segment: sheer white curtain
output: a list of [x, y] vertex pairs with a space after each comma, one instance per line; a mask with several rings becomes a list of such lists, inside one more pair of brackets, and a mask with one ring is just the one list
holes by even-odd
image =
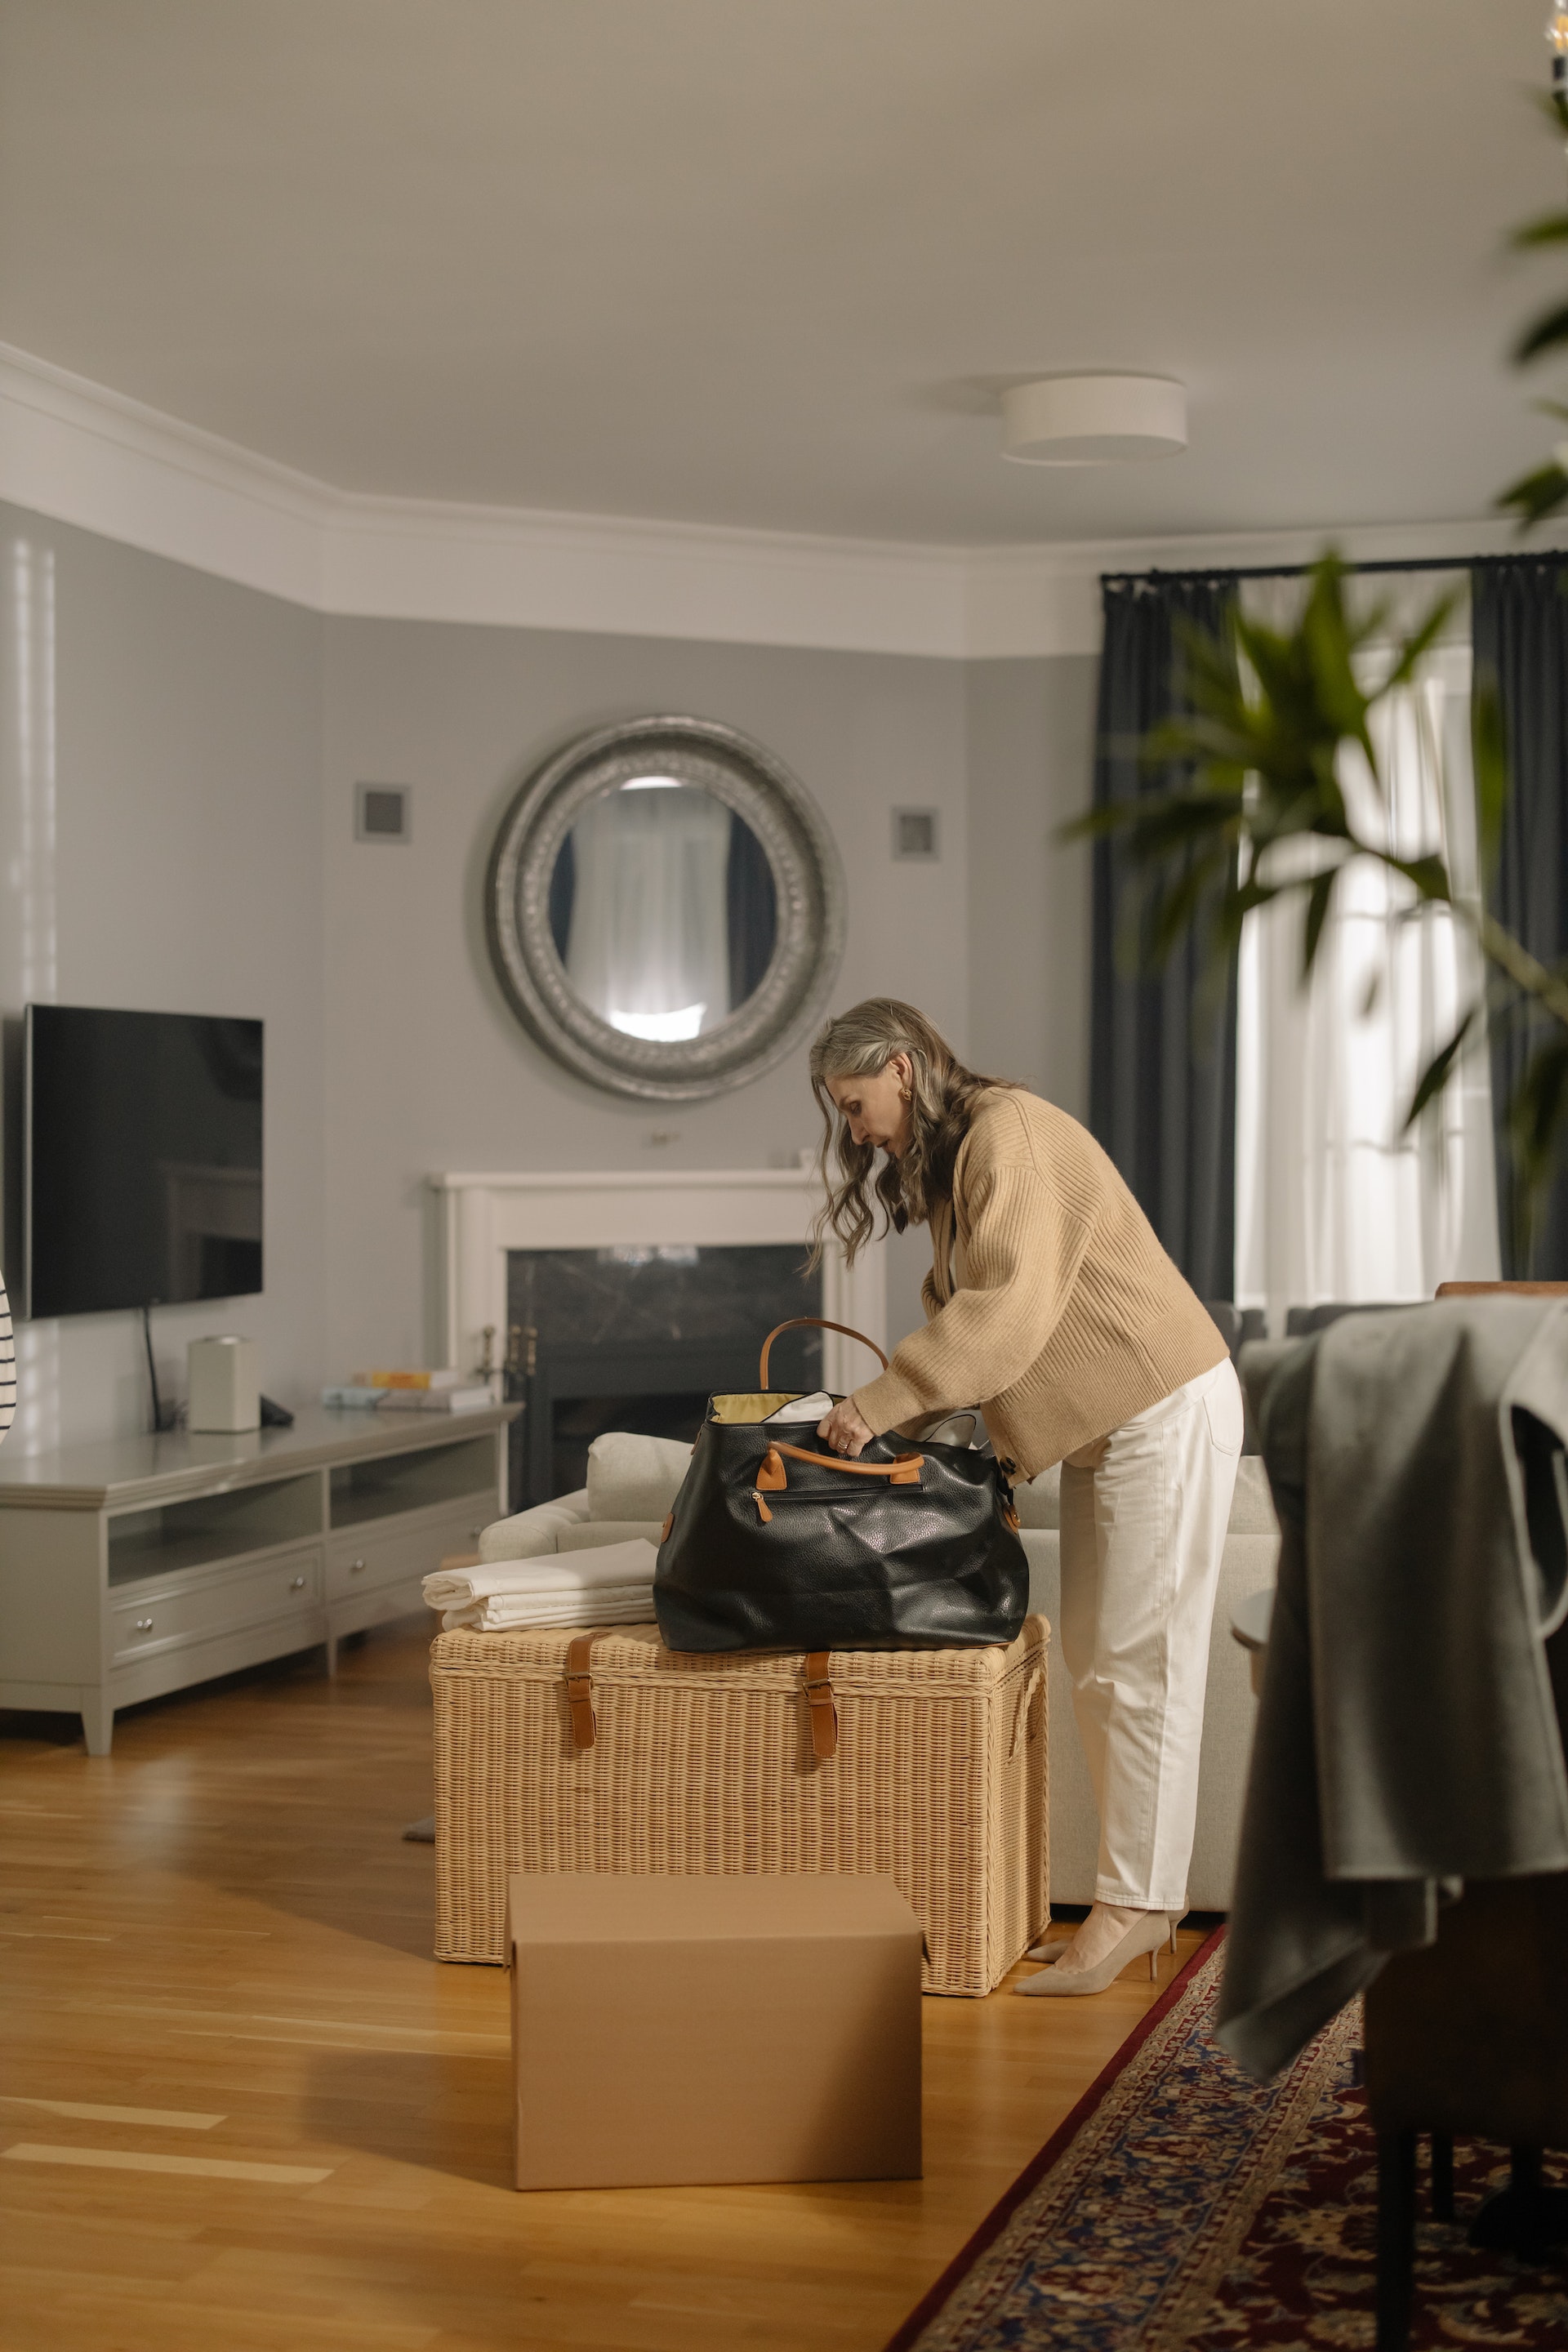
[[695, 1036], [727, 1017], [730, 1009], [727, 876], [731, 821], [729, 808], [698, 788], [635, 783], [592, 800], [574, 825], [574, 891], [565, 968], [577, 992], [612, 1025], [632, 1035], [668, 1040]]
[[[1467, 930], [1442, 908], [1401, 921], [1415, 895], [1402, 880], [1363, 860], [1339, 883], [1309, 990], [1300, 988], [1301, 908], [1271, 906], [1248, 918], [1241, 945], [1238, 998], [1237, 1139], [1237, 1303], [1267, 1307], [1271, 1329], [1280, 1331], [1289, 1305], [1426, 1299], [1444, 1278], [1495, 1279], [1499, 1270], [1489, 1087], [1484, 1046], [1468, 1054], [1441, 1101], [1407, 1134], [1399, 1131], [1417, 1076], [1477, 993], [1480, 962]], [[1381, 800], [1362, 760], [1341, 777], [1362, 831], [1377, 829], [1400, 855], [1440, 849], [1461, 893], [1479, 888], [1469, 725], [1470, 660], [1467, 610], [1462, 608], [1414, 682], [1374, 712], [1373, 738], [1384, 789]], [[1279, 626], [1296, 583], [1243, 583], [1244, 608]], [[1401, 598], [1400, 626], [1438, 585], [1425, 578]], [[1364, 651], [1369, 677], [1391, 657], [1386, 644]], [[1375, 576], [1355, 586], [1360, 593], [1388, 593]], [[1312, 844], [1289, 845], [1312, 867]]]

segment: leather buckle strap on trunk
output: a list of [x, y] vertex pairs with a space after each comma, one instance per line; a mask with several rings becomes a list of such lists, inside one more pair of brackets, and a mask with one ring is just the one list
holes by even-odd
[[834, 1331], [858, 1340], [877, 1355], [884, 1370], [888, 1368], [888, 1357], [878, 1344], [851, 1328], [819, 1318], [802, 1317], [790, 1318], [777, 1326], [767, 1335], [761, 1350], [758, 1389], [764, 1393], [768, 1393], [768, 1374], [771, 1347], [783, 1332], [794, 1328], [811, 1328]]
[[567, 1649], [565, 1666], [565, 1680], [574, 1745], [579, 1750], [592, 1748], [596, 1741], [596, 1715], [593, 1701], [593, 1685], [590, 1665], [595, 1633], [588, 1633], [574, 1637]]
[[[807, 1702], [814, 1755], [820, 1762], [833, 1759], [837, 1740], [837, 1706], [828, 1672], [829, 1652], [816, 1652], [805, 1657], [801, 1685]], [[576, 1635], [568, 1646], [564, 1675], [574, 1748], [591, 1749], [596, 1742], [596, 1715], [593, 1701], [591, 1654], [595, 1633]]]
[[814, 1756], [820, 1763], [832, 1759], [836, 1754], [837, 1737], [837, 1711], [833, 1687], [828, 1675], [829, 1652], [810, 1653], [804, 1661], [802, 1685], [807, 1703]]

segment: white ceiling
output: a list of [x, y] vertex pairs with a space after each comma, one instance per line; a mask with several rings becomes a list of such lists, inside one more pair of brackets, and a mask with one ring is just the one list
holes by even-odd
[[[970, 545], [1474, 518], [1552, 436], [1502, 357], [1512, 328], [1557, 286], [1561, 265], [1503, 258], [1505, 228], [1562, 198], [1563, 163], [1529, 102], [1546, 77], [1538, 0], [0, 0], [0, 331], [10, 343], [349, 491]], [[1121, 368], [1176, 375], [1191, 386], [1192, 448], [1179, 458], [1138, 467], [1044, 472], [1000, 461], [997, 383], [1033, 373]]]

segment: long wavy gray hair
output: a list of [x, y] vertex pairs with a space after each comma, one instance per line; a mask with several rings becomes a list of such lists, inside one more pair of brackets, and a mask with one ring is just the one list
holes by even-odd
[[[812, 1087], [823, 1117], [825, 1131], [817, 1163], [827, 1198], [813, 1226], [812, 1269], [819, 1263], [829, 1234], [837, 1238], [850, 1265], [877, 1231], [876, 1212], [867, 1192], [870, 1184], [889, 1226], [901, 1234], [910, 1223], [926, 1223], [934, 1205], [951, 1196], [954, 1164], [978, 1096], [988, 1087], [1012, 1083], [983, 1076], [963, 1066], [925, 1015], [901, 1001], [873, 997], [828, 1021], [812, 1045], [809, 1066]], [[911, 1143], [900, 1159], [889, 1155], [872, 1181], [878, 1150], [870, 1144], [858, 1145], [827, 1089], [826, 1080], [880, 1075], [899, 1052], [910, 1059]]]

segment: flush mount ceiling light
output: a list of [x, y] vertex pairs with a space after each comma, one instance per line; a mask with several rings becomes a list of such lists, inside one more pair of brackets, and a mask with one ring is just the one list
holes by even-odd
[[1186, 388], [1173, 380], [1137, 375], [1097, 374], [1050, 378], [1015, 385], [1003, 393], [1004, 457], [1019, 463], [1066, 466], [1138, 460], [1172, 456], [1187, 446]]

